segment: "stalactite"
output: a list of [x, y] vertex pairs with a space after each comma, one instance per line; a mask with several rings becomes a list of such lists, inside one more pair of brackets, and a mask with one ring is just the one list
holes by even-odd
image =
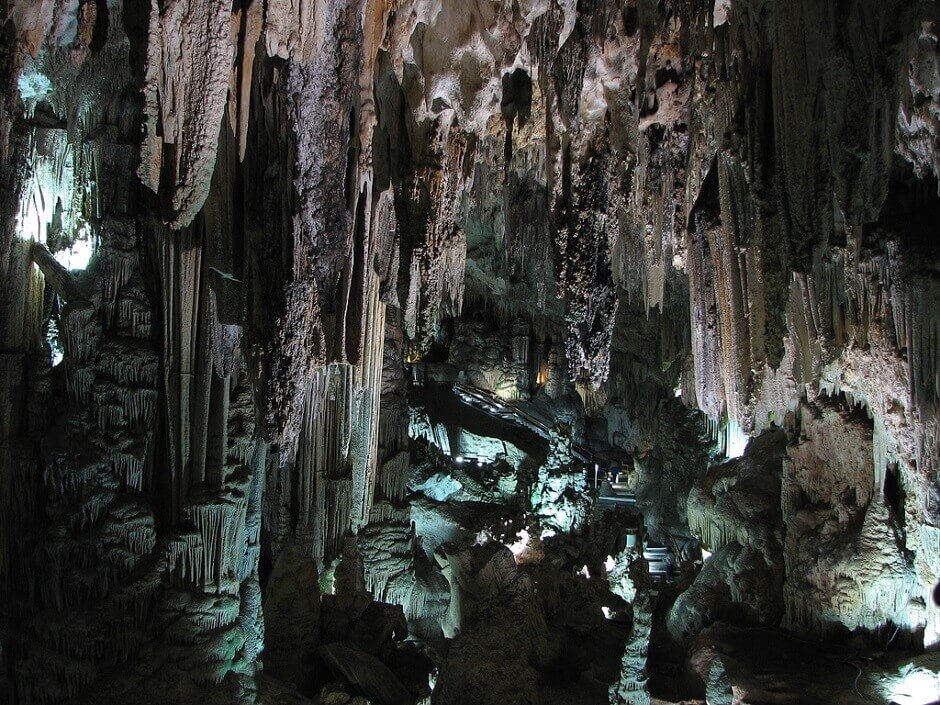
[[368, 522], [378, 471], [380, 399], [382, 390], [382, 373], [384, 360], [385, 324], [386, 305], [380, 300], [380, 282], [377, 276], [370, 273], [368, 278], [365, 313], [363, 317], [363, 353], [357, 369], [357, 386], [360, 388], [355, 397], [357, 419], [353, 422], [352, 455], [353, 489], [353, 528], [357, 529]]
[[560, 233], [556, 256], [559, 262], [558, 280], [560, 292], [565, 296], [567, 332], [565, 347], [572, 382], [582, 382], [596, 390], [608, 378], [611, 337], [618, 299], [612, 281], [610, 254], [611, 230], [615, 221], [619, 198], [610, 186], [615, 177], [609, 170], [616, 169], [616, 162], [599, 139], [576, 165], [571, 164], [573, 157], [569, 152], [563, 158], [563, 172], [555, 207]]
[[[610, 589], [632, 609], [632, 624], [611, 701], [646, 702], [653, 604], [644, 561], [621, 554], [608, 580], [572, 574], [570, 563], [607, 541], [574, 441], [643, 486], [623, 499], [686, 560], [696, 537], [714, 551], [675, 604], [728, 607], [730, 615], [825, 638], [845, 628], [932, 644], [940, 633], [931, 591], [940, 578], [936, 472], [940, 437], [940, 289], [936, 281], [936, 27], [922, 3], [784, 0], [774, 3], [541, 2], [485, 3], [388, 1], [18, 0], [0, 12], [0, 599], [0, 693], [12, 678], [18, 702], [278, 700], [276, 679], [312, 698], [318, 641], [338, 635], [395, 663], [402, 611], [410, 632], [442, 653], [433, 701], [452, 705], [510, 687], [500, 699], [557, 700], [567, 672], [546, 677], [547, 665], [562, 659], [596, 687], [604, 658], [584, 669], [564, 657], [587, 629], [623, 640], [625, 623], [603, 624], [594, 603]], [[408, 401], [455, 380], [497, 394], [535, 437], [532, 451], [439, 422]], [[519, 519], [549, 529], [516, 558], [508, 548]], [[760, 444], [773, 434], [788, 441], [779, 485]], [[736, 696], [759, 698], [732, 657], [721, 655]], [[350, 593], [321, 598], [318, 579], [343, 554], [335, 582]], [[478, 465], [455, 460], [472, 443]], [[489, 512], [521, 514], [497, 527]]]
[[189, 225], [205, 201], [216, 159], [218, 136], [226, 100], [233, 49], [231, 33], [231, 6], [223, 0], [200, 2], [176, 0], [166, 3], [151, 0], [145, 95], [146, 133], [138, 175], [143, 183], [156, 193], [163, 193], [162, 185], [168, 182], [172, 193], [166, 194], [172, 209], [165, 215], [168, 225], [177, 230]]
[[[343, 190], [331, 186], [345, 182], [347, 148], [350, 140], [348, 121], [361, 48], [361, 30], [353, 3], [345, 1], [325, 4], [318, 19], [324, 22], [309, 53], [303, 50], [297, 60], [289, 62], [285, 89], [298, 99], [287, 103], [287, 118], [294, 144], [294, 187], [298, 196], [292, 234], [292, 270], [285, 284], [283, 308], [277, 311], [278, 323], [270, 348], [269, 401], [267, 410], [270, 429], [285, 459], [293, 456], [302, 419], [306, 379], [315, 364], [327, 362], [326, 356], [332, 354], [325, 346], [325, 327], [331, 326], [339, 341], [345, 340], [344, 321], [339, 309], [340, 279], [351, 244], [351, 221]], [[277, 5], [269, 8], [269, 19], [276, 16]], [[322, 154], [338, 155], [334, 160], [322, 160]]]
[[444, 315], [457, 315], [462, 308], [464, 292], [464, 270], [466, 263], [466, 236], [457, 225], [458, 209], [462, 190], [467, 182], [462, 168], [465, 161], [472, 152], [472, 146], [455, 125], [439, 134], [437, 148], [445, 164], [442, 169], [430, 171], [421, 179], [415, 178], [410, 185], [411, 191], [406, 196], [410, 202], [408, 216], [403, 226], [411, 228], [415, 244], [411, 257], [410, 292], [404, 309], [406, 333], [419, 350], [426, 351]]
[[197, 573], [204, 578], [196, 583], [222, 588], [224, 580], [231, 578], [242, 547], [241, 537], [244, 530], [245, 514], [247, 507], [247, 498], [235, 496], [224, 503], [196, 504], [189, 507], [188, 512], [200, 538], [202, 564]]
[[409, 479], [410, 459], [407, 452], [400, 452], [385, 462], [381, 467], [379, 489], [384, 497], [394, 500], [403, 500], [407, 489], [407, 483]]

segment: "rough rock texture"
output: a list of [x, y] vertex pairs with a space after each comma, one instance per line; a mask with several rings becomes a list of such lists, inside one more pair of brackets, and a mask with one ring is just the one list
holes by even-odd
[[450, 703], [500, 702], [513, 703], [532, 702], [537, 696], [537, 676], [529, 661], [538, 658], [538, 649], [546, 649], [543, 618], [532, 597], [532, 584], [517, 572], [511, 551], [502, 546], [484, 562], [484, 556], [471, 554], [451, 559], [451, 565], [466, 576], [453, 576], [456, 582], [465, 583], [479, 604], [472, 610], [466, 634], [457, 637], [449, 655], [454, 665], [446, 665], [431, 702]]
[[144, 91], [146, 130], [138, 172], [142, 182], [167, 201], [167, 222], [174, 230], [190, 225], [205, 202], [215, 165], [219, 132], [226, 103], [233, 55], [232, 26], [230, 7], [225, 1], [195, 2], [188, 0], [152, 1], [147, 54], [146, 87]]
[[648, 566], [643, 558], [625, 553], [619, 556], [609, 576], [612, 591], [631, 605], [632, 620], [631, 631], [624, 650], [618, 682], [610, 687], [610, 702], [614, 705], [644, 705], [650, 702], [648, 686], [647, 665], [653, 606]]
[[234, 0], [0, 0], [0, 701], [17, 703], [494, 703], [717, 702], [898, 700], [927, 671], [940, 637], [940, 249], [940, 81], [935, 3], [905, 0]]
[[585, 499], [586, 481], [585, 470], [581, 464], [577, 462], [572, 453], [571, 428], [563, 425], [550, 430], [548, 454], [545, 462], [539, 469], [538, 475], [531, 492], [532, 511], [539, 519], [543, 527], [543, 531], [567, 533], [580, 528], [590, 508], [590, 503]]
[[766, 433], [752, 442], [745, 457], [713, 467], [688, 495], [688, 518], [690, 530], [713, 555], [707, 558], [693, 583], [678, 598], [670, 609], [668, 623], [670, 635], [680, 641], [698, 633], [713, 621], [778, 624], [783, 611], [783, 524], [780, 509], [780, 475], [784, 452], [785, 435], [779, 431]]
[[783, 508], [786, 536], [787, 579], [783, 588], [787, 609], [786, 622], [796, 628], [820, 632], [833, 625], [876, 630], [887, 624], [913, 634], [924, 629], [926, 603], [917, 590], [913, 563], [906, 545], [901, 518], [884, 492], [875, 492], [877, 477], [874, 471], [871, 422], [848, 409], [839, 409], [838, 401], [815, 408], [804, 406], [799, 414], [800, 432], [799, 442], [788, 449], [783, 478]]

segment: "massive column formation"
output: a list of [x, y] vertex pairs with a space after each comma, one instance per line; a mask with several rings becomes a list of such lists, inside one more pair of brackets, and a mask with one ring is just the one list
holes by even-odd
[[940, 78], [936, 3], [921, 0], [0, 0], [0, 701], [18, 705], [144, 702], [357, 705], [824, 701], [928, 704], [940, 689]]

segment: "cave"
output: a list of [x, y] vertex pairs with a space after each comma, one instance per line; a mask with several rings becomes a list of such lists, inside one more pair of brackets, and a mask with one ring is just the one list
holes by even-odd
[[0, 0], [0, 705], [937, 705], [940, 697], [940, 76], [936, 2], [899, 0]]

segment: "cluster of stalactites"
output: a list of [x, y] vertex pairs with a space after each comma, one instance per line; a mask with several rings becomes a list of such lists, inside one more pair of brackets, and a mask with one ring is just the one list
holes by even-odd
[[379, 470], [380, 405], [385, 327], [385, 304], [378, 300], [378, 283], [373, 279], [361, 364], [335, 363], [315, 369], [308, 383], [296, 465], [296, 485], [297, 529], [302, 533], [312, 532], [313, 554], [321, 565], [336, 556], [344, 536], [351, 530], [356, 530], [369, 521], [378, 476], [389, 478], [384, 469]]

